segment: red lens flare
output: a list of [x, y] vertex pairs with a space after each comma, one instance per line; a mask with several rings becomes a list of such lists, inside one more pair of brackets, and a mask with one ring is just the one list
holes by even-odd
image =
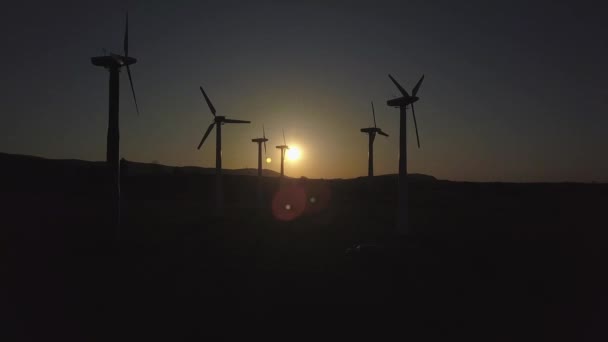
[[273, 215], [277, 220], [284, 221], [290, 221], [296, 219], [304, 213], [307, 203], [307, 196], [304, 188], [298, 185], [287, 185], [280, 188], [275, 194], [272, 201], [272, 211]]

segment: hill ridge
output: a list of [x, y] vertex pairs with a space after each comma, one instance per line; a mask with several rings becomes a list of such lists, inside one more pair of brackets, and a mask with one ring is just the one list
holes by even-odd
[[[187, 166], [174, 166], [157, 163], [151, 163], [132, 161], [122, 158], [121, 162], [126, 161], [126, 170], [129, 175], [173, 174], [196, 175], [210, 175], [215, 174], [215, 167]], [[52, 163], [57, 165], [61, 163], [74, 165], [75, 164], [93, 166], [100, 166], [104, 164], [104, 161], [92, 161], [77, 159], [56, 159], [30, 155], [18, 154], [13, 154], [0, 152], [0, 164], [4, 169], [12, 163], [21, 163], [23, 164], [31, 162], [38, 163]], [[238, 169], [223, 169], [223, 173], [227, 175], [257, 176], [257, 168], [240, 168]], [[413, 173], [409, 175], [416, 180], [422, 180], [433, 181], [437, 180], [434, 176], [422, 174]], [[270, 177], [279, 177], [280, 173], [273, 170], [263, 169], [263, 176]], [[317, 179], [336, 180], [354, 180], [368, 178], [365, 176], [350, 178], [319, 178]], [[387, 178], [396, 177], [398, 174], [384, 174], [375, 176], [375, 178]], [[299, 177], [313, 180], [318, 178]], [[298, 178], [294, 177], [285, 176], [288, 178]]]

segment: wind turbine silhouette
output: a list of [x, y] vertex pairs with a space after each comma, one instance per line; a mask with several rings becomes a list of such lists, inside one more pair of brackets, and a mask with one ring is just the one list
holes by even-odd
[[373, 178], [373, 144], [375, 139], [376, 133], [388, 137], [389, 135], [384, 132], [379, 128], [378, 128], [376, 124], [375, 111], [374, 106], [372, 101], [371, 103], [373, 116], [374, 126], [375, 127], [363, 128], [360, 131], [367, 134], [369, 139], [369, 143], [368, 144], [369, 148], [368, 157], [368, 176]]
[[221, 176], [222, 168], [222, 161], [221, 138], [221, 125], [229, 123], [250, 123], [250, 121], [241, 120], [229, 119], [224, 116], [216, 116], [216, 110], [204, 90], [202, 86], [199, 87], [207, 103], [214, 118], [214, 122], [212, 122], [206, 131], [197, 149], [200, 149], [213, 128], [216, 127], [216, 173]]
[[221, 177], [222, 175], [222, 161], [221, 138], [221, 125], [229, 123], [250, 123], [250, 121], [229, 119], [224, 116], [216, 116], [216, 110], [204, 90], [202, 86], [199, 87], [214, 118], [214, 120], [205, 132], [201, 141], [197, 148], [200, 149], [213, 128], [216, 127], [216, 205], [220, 216], [223, 206], [223, 190]]
[[284, 164], [285, 150], [289, 148], [286, 143], [284, 131], [284, 128], [283, 131], [284, 144], [276, 146], [276, 148], [281, 150], [281, 159], [280, 172], [280, 176], [283, 177], [284, 175]]
[[269, 141], [265, 136], [265, 130], [263, 125], [263, 137], [261, 138], [256, 138], [252, 139], [252, 142], [256, 142], [258, 145], [258, 176], [262, 176], [262, 143], [264, 147], [264, 154], [266, 154], [266, 142]]
[[126, 67], [132, 93], [135, 104], [137, 114], [139, 115], [139, 111], [135, 94], [132, 77], [129, 66], [138, 62], [135, 58], [129, 56], [128, 27], [128, 12], [126, 16], [125, 31], [123, 43], [124, 55], [113, 54], [94, 57], [90, 58], [93, 65], [106, 68], [110, 72], [109, 89], [109, 114], [107, 140], [106, 161], [110, 171], [112, 185], [111, 192], [114, 207], [113, 210], [114, 219], [117, 225], [117, 230], [120, 226], [120, 176], [119, 155], [120, 151], [119, 144], [119, 74], [121, 67]]
[[257, 175], [258, 173], [257, 182], [257, 205], [262, 207], [264, 200], [263, 202], [262, 179], [262, 143], [264, 147], [264, 155], [266, 155], [266, 142], [269, 140], [265, 136], [265, 130], [263, 124], [263, 138], [256, 138], [252, 139], [252, 142], [256, 142], [258, 146], [258, 170]]
[[408, 226], [408, 199], [407, 194], [408, 190], [407, 169], [407, 140], [406, 136], [407, 126], [407, 121], [406, 110], [408, 105], [411, 105], [417, 140], [418, 148], [420, 148], [420, 144], [415, 114], [414, 105], [419, 99], [416, 95], [424, 79], [424, 74], [420, 79], [412, 90], [411, 97], [406, 90], [389, 74], [388, 76], [395, 85], [402, 95], [402, 97], [395, 98], [387, 101], [387, 105], [391, 107], [400, 107], [400, 127], [399, 160], [399, 186], [398, 190], [399, 198], [399, 208], [397, 234], [405, 234], [409, 233]]

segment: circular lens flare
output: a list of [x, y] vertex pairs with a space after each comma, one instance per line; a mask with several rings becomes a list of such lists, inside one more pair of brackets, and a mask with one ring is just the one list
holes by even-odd
[[280, 188], [273, 196], [271, 207], [273, 216], [280, 221], [290, 221], [296, 219], [304, 213], [306, 206], [306, 202], [307, 200], [305, 191], [303, 187], [296, 185], [287, 185]]
[[266, 158], [266, 163], [268, 163], [268, 164], [272, 162], [272, 159], [269, 157]]

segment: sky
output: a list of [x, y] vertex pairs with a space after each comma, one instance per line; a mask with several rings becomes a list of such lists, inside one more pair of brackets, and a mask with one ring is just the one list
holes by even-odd
[[213, 118], [198, 88], [203, 85], [219, 114], [253, 123], [222, 126], [224, 168], [257, 167], [257, 146], [250, 139], [261, 136], [263, 124], [269, 141], [268, 155], [273, 161], [264, 167], [279, 171], [279, 152], [274, 146], [282, 144], [282, 128], [288, 145], [300, 148], [302, 158], [285, 162], [287, 176], [317, 178], [349, 178], [367, 175], [367, 137], [359, 129], [373, 125], [370, 101], [374, 101], [378, 125], [391, 136], [375, 138], [375, 174], [398, 173], [399, 111], [385, 103], [399, 93], [386, 74], [391, 74], [409, 91], [422, 74], [426, 75], [415, 107], [422, 148], [416, 148], [412, 117], [408, 114], [408, 172], [429, 174], [438, 178], [459, 181], [567, 182], [608, 182], [608, 23], [608, 5], [601, 2], [528, 1], [317, 1], [140, 1], [18, 1], [4, 7], [0, 17], [1, 65], [0, 152], [24, 154], [63, 159], [104, 160], [108, 117], [108, 72], [91, 64], [90, 57], [103, 55], [105, 50], [122, 54], [125, 10], [129, 10], [130, 54], [139, 61], [131, 67], [141, 113], [137, 116], [125, 72], [121, 73], [120, 108], [121, 156], [129, 160], [181, 166], [191, 165], [209, 167], [215, 166], [215, 140], [213, 134], [200, 150], [195, 149]]

